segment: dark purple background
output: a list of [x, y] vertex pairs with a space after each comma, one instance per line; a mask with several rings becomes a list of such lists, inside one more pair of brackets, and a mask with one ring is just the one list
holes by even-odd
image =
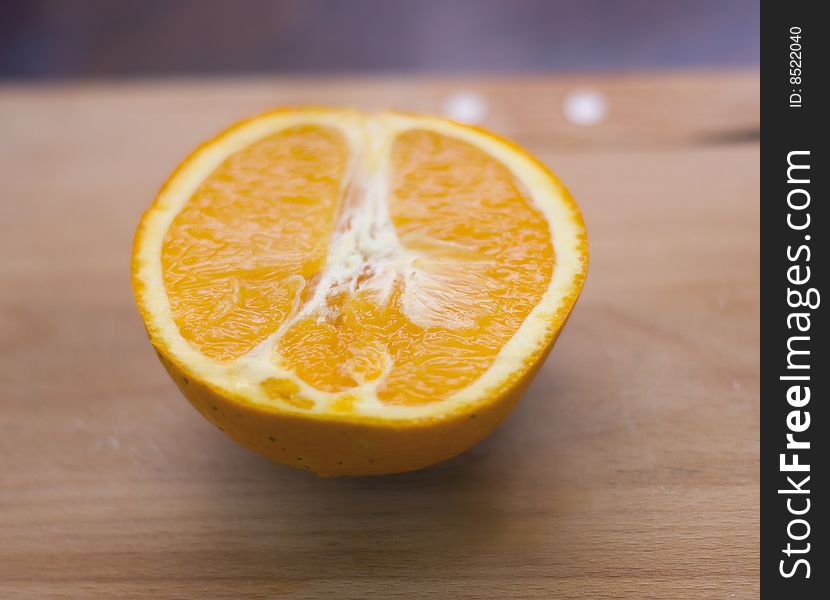
[[302, 73], [373, 72], [612, 71], [616, 70], [756, 66], [759, 60], [759, 6], [755, 0], [325, 0], [223, 0], [1, 0], [0, 5], [0, 78], [89, 78], [164, 74], [248, 72]]

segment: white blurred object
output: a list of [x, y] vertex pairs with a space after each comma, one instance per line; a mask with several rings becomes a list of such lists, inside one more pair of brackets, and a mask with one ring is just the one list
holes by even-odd
[[468, 124], [479, 124], [486, 118], [488, 111], [488, 106], [484, 97], [480, 94], [469, 91], [463, 91], [452, 94], [444, 101], [442, 110], [445, 116], [457, 121]]
[[586, 126], [596, 125], [604, 120], [608, 113], [608, 104], [605, 96], [597, 92], [589, 90], [581, 90], [570, 93], [566, 97], [563, 104], [563, 111], [567, 119], [574, 124]]

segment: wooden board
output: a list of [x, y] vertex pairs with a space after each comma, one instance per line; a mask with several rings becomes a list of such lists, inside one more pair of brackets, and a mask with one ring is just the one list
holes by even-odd
[[[0, 87], [0, 598], [750, 598], [758, 596], [759, 370], [759, 240], [758, 77], [751, 72], [714, 74], [444, 79], [229, 79]], [[584, 294], [549, 360], [507, 423], [485, 442], [448, 463], [421, 472], [381, 478], [326, 480], [268, 462], [234, 444], [199, 416], [179, 394], [152, 352], [133, 302], [128, 265], [133, 228], [166, 175], [193, 145], [239, 117], [288, 102], [439, 111], [449, 94], [463, 90], [481, 93], [490, 105], [485, 125], [529, 147], [561, 175], [581, 205], [589, 228], [592, 262]], [[560, 111], [565, 94], [584, 87], [606, 93], [610, 109], [608, 120], [591, 128], [569, 124]]]

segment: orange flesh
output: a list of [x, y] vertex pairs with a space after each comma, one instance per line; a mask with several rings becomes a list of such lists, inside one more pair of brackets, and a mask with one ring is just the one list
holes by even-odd
[[184, 337], [209, 358], [224, 362], [242, 356], [286, 324], [275, 346], [273, 358], [316, 389], [342, 394], [344, 408], [350, 406], [349, 390], [375, 381], [379, 399], [390, 404], [421, 404], [443, 399], [479, 379], [540, 299], [550, 283], [554, 261], [548, 225], [507, 168], [476, 147], [455, 139], [421, 129], [400, 133], [391, 148], [389, 193], [385, 203], [400, 247], [409, 260], [381, 294], [371, 282], [377, 274], [370, 255], [349, 293], [331, 293], [323, 309], [299, 318], [296, 314], [314, 294], [348, 191], [356, 182], [348, 181], [349, 148], [338, 132], [317, 125], [285, 129], [230, 157], [206, 179], [170, 225], [162, 250], [164, 280], [176, 323]]
[[162, 251], [163, 277], [174, 317], [182, 335], [210, 359], [227, 360], [241, 356], [273, 333], [291, 312], [298, 290], [320, 269], [325, 258], [349, 151], [339, 132], [319, 127], [293, 127], [258, 142], [231, 156], [204, 181], [175, 218], [166, 235]]

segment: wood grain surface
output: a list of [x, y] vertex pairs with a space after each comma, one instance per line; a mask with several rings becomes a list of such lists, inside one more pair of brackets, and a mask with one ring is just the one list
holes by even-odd
[[[0, 598], [750, 598], [758, 596], [759, 484], [759, 239], [758, 78], [754, 72], [600, 77], [156, 80], [113, 84], [0, 86]], [[463, 89], [483, 94], [491, 109], [484, 125], [527, 146], [560, 175], [584, 209], [593, 259], [584, 293], [548, 362], [507, 423], [485, 442], [454, 460], [421, 472], [379, 478], [323, 479], [268, 462], [234, 444], [198, 415], [177, 392], [147, 342], [129, 287], [129, 256], [133, 228], [167, 174], [194, 144], [240, 117], [277, 105], [303, 103], [439, 111], [448, 95]], [[560, 110], [565, 94], [586, 87], [608, 95], [609, 119], [591, 128], [568, 124]]]

